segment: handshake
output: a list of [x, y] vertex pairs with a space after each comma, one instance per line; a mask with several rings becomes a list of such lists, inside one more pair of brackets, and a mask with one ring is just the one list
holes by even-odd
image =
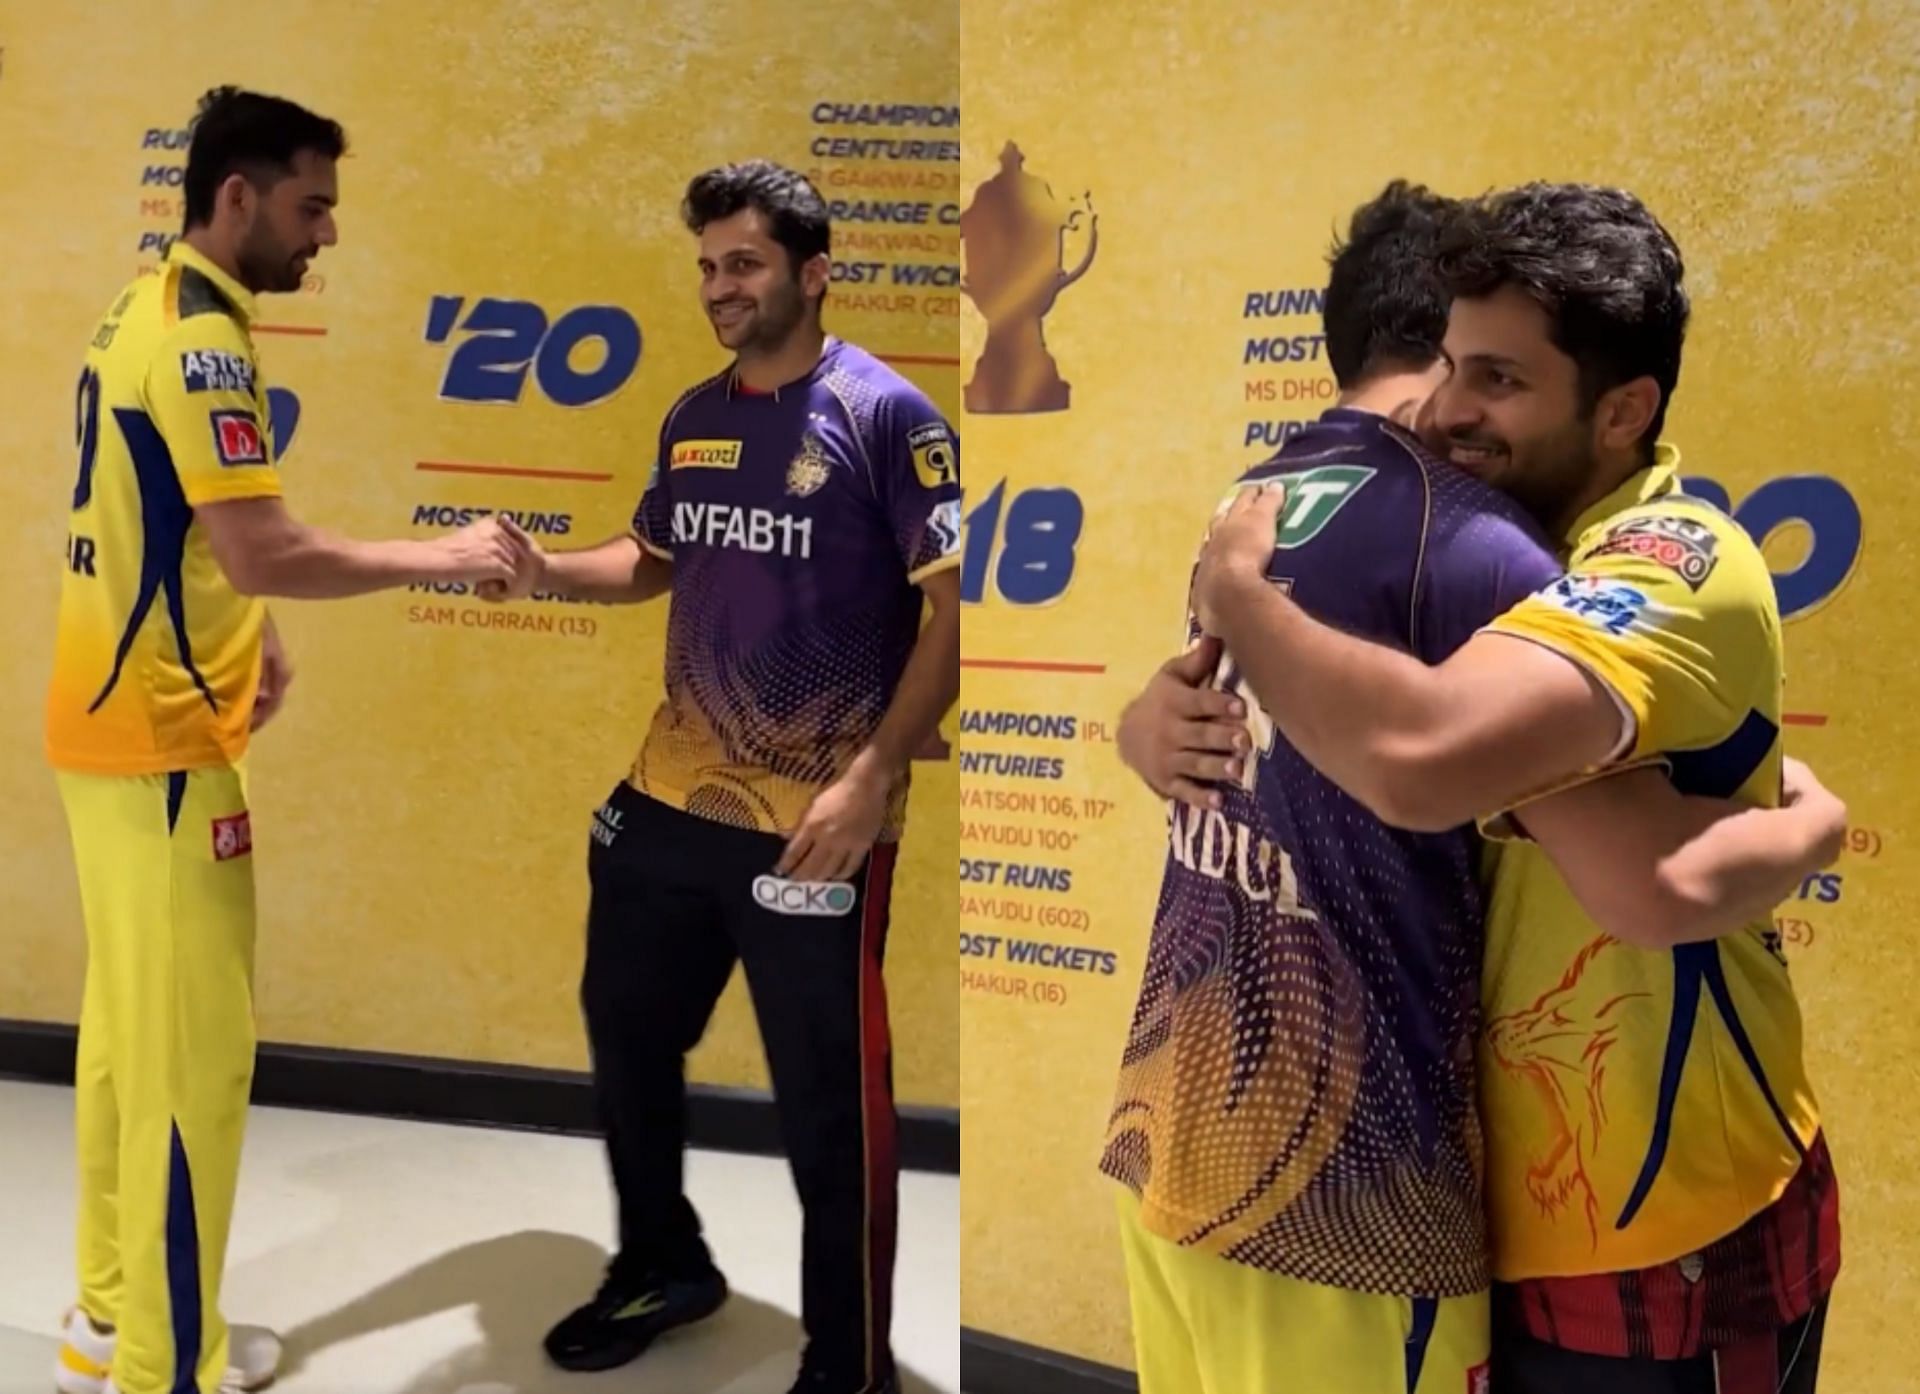
[[437, 553], [436, 579], [472, 582], [478, 597], [495, 603], [528, 598], [539, 585], [546, 572], [546, 555], [537, 542], [512, 520], [496, 514], [476, 521], [425, 545]]

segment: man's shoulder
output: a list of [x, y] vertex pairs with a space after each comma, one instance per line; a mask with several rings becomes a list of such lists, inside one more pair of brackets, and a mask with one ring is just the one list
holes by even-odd
[[1618, 558], [1653, 563], [1655, 575], [1668, 574], [1696, 595], [1710, 589], [1718, 596], [1740, 591], [1756, 601], [1772, 602], [1772, 574], [1756, 542], [1739, 523], [1709, 501], [1675, 490], [1633, 504], [1600, 520], [1579, 539], [1575, 555], [1576, 564]]
[[668, 408], [663, 417], [663, 433], [670, 434], [711, 419], [711, 414], [725, 409], [730, 400], [733, 369], [729, 367], [697, 382], [683, 391]]
[[859, 427], [868, 428], [887, 418], [915, 421], [944, 417], [927, 393], [898, 370], [858, 345], [839, 339], [830, 351], [832, 358], [817, 380], [818, 386], [840, 404]]
[[94, 362], [104, 379], [119, 383], [125, 391], [137, 393], [153, 369], [170, 363], [190, 382], [204, 354], [210, 369], [223, 378], [245, 381], [249, 389], [256, 374], [254, 349], [242, 325], [228, 314], [205, 310], [188, 317], [177, 309], [169, 312], [169, 301], [176, 291], [167, 285], [168, 271], [165, 267], [136, 277], [114, 298], [97, 324], [91, 345]]

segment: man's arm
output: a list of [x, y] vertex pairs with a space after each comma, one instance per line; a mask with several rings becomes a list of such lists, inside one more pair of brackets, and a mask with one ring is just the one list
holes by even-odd
[[1249, 689], [1274, 724], [1310, 763], [1386, 823], [1418, 831], [1443, 831], [1512, 805], [1605, 762], [1621, 749], [1625, 717], [1614, 696], [1575, 662], [1524, 640], [1495, 634], [1478, 634], [1438, 666], [1321, 624], [1264, 579], [1283, 496], [1278, 488], [1249, 488], [1222, 517], [1195, 573], [1194, 602], [1204, 629], [1224, 641]]
[[274, 618], [269, 611], [263, 620], [261, 674], [250, 724], [252, 731], [260, 730], [277, 715], [284, 703], [294, 675], [294, 671], [278, 632]]
[[213, 554], [231, 585], [245, 595], [301, 599], [339, 599], [418, 583], [503, 580], [515, 574], [516, 545], [495, 519], [483, 519], [457, 531], [431, 540], [360, 541], [310, 527], [294, 519], [277, 496], [207, 502], [196, 506], [195, 517], [206, 532]]
[[889, 782], [907, 770], [915, 752], [926, 744], [959, 696], [960, 572], [956, 566], [922, 578], [921, 590], [931, 608], [885, 716], [854, 765], [869, 764], [875, 776]]
[[1799, 762], [1788, 760], [1784, 806], [1768, 810], [1679, 794], [1660, 770], [1640, 769], [1590, 783], [1523, 807], [1515, 818], [1550, 858], [1581, 905], [1603, 930], [1625, 943], [1655, 949], [1714, 938], [1764, 919], [1810, 875], [1833, 863], [1841, 851], [1847, 808]]
[[931, 607], [893, 697], [872, 738], [840, 780], [812, 803], [774, 872], [799, 881], [834, 881], [850, 875], [873, 845], [893, 786], [959, 696], [960, 570], [954, 566], [923, 576], [918, 584]]
[[481, 598], [493, 601], [522, 600], [537, 592], [555, 593], [576, 599], [613, 604], [644, 603], [672, 589], [672, 558], [651, 550], [630, 532], [588, 549], [550, 554], [511, 520], [502, 519], [503, 525], [519, 546], [525, 560], [510, 584], [489, 583], [480, 588]]

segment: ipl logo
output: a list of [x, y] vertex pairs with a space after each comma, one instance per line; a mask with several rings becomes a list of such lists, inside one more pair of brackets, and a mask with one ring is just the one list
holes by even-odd
[[[1043, 338], [1042, 323], [1061, 293], [1086, 274], [1098, 247], [1097, 216], [1091, 210], [1091, 194], [1084, 195], [1079, 206], [1062, 207], [1043, 180], [1024, 171], [1024, 155], [1011, 141], [1002, 150], [999, 173], [979, 186], [959, 222], [966, 268], [961, 287], [988, 323], [986, 344], [963, 394], [966, 410], [980, 414], [1021, 414], [1060, 411], [1070, 406], [1070, 385], [1062, 379]], [[1065, 233], [1078, 230], [1084, 217], [1088, 222], [1088, 244], [1077, 268], [1065, 271]]]

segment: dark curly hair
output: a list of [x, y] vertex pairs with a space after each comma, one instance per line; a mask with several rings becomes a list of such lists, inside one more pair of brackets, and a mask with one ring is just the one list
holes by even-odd
[[788, 252], [794, 272], [814, 256], [830, 254], [831, 234], [828, 206], [813, 185], [800, 173], [768, 160], [758, 159], [718, 167], [696, 176], [688, 185], [681, 211], [687, 227], [697, 235], [710, 223], [723, 220], [749, 208], [759, 211], [768, 223], [773, 239]]
[[1329, 255], [1330, 275], [1322, 311], [1327, 353], [1336, 381], [1344, 390], [1391, 367], [1425, 368], [1438, 358], [1447, 323], [1449, 299], [1435, 266], [1443, 234], [1459, 207], [1455, 201], [1403, 180], [1394, 180], [1378, 196], [1354, 211], [1344, 240], [1337, 238]]
[[1650, 456], [1677, 385], [1690, 310], [1681, 253], [1673, 238], [1638, 198], [1622, 190], [1588, 185], [1536, 182], [1481, 199], [1453, 223], [1441, 253], [1441, 273], [1451, 296], [1478, 299], [1511, 285], [1537, 302], [1550, 318], [1552, 343], [1577, 364], [1582, 412], [1590, 415], [1603, 393], [1641, 377], [1651, 377], [1662, 396], [1640, 448]]
[[210, 223], [218, 189], [232, 174], [242, 173], [255, 188], [264, 191], [291, 172], [293, 159], [303, 149], [337, 161], [346, 151], [346, 135], [340, 124], [283, 98], [252, 92], [230, 85], [210, 89], [202, 98], [190, 125], [191, 137], [183, 182], [185, 211], [184, 226], [187, 230]]

